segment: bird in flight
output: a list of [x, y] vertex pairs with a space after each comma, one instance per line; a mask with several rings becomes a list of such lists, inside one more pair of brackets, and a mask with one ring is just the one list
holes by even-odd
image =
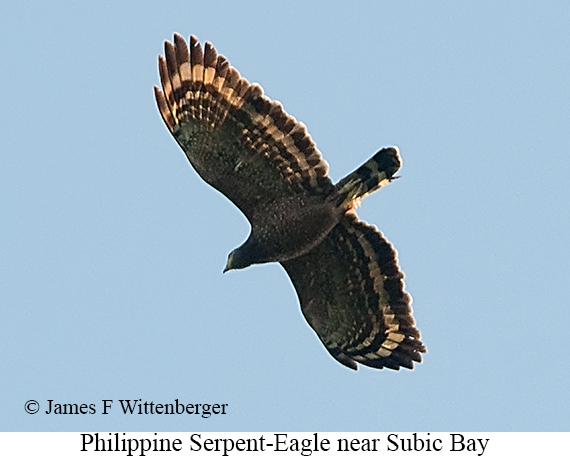
[[280, 103], [269, 99], [258, 84], [251, 84], [207, 41], [203, 47], [193, 35], [187, 43], [181, 35], [175, 33], [173, 43], [165, 41], [165, 56], [159, 56], [159, 70], [162, 89], [155, 86], [155, 97], [163, 120], [195, 170], [204, 180], [227, 197], [244, 213], [251, 225], [250, 235], [244, 243], [229, 254], [225, 271], [244, 268], [253, 264], [280, 262], [297, 291], [303, 315], [331, 355], [344, 366], [357, 370], [357, 363], [374, 368], [413, 369], [413, 362], [422, 362], [421, 354], [426, 352], [412, 316], [411, 297], [404, 289], [403, 275], [398, 266], [396, 251], [376, 228], [358, 219], [355, 210], [362, 198], [390, 182], [402, 164], [397, 147], [383, 148], [357, 169], [334, 185], [328, 176], [328, 166], [302, 123], [286, 113]]

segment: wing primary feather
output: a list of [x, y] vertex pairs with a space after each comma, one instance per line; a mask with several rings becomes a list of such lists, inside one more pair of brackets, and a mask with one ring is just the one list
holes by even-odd
[[225, 118], [228, 107], [228, 103], [223, 97], [218, 96], [221, 95], [230, 66], [226, 58], [219, 54], [216, 61], [215, 74], [212, 86], [212, 91], [218, 95], [212, 114], [214, 120], [217, 125], [221, 124]]
[[176, 58], [179, 68], [179, 73], [181, 81], [181, 92], [179, 99], [183, 99], [185, 94], [192, 90], [192, 80], [189, 49], [185, 40], [180, 34], [174, 34], [174, 45]]
[[162, 118], [165, 123], [170, 131], [172, 132], [174, 128], [175, 122], [169, 107], [162, 91], [156, 86], [154, 86], [154, 92], [156, 101]]
[[169, 77], [171, 82], [174, 98], [178, 100], [181, 89], [181, 82], [180, 75], [178, 69], [178, 65], [175, 48], [173, 44], [169, 41], [165, 41], [165, 54]]
[[175, 106], [176, 104], [170, 78], [168, 71], [166, 59], [162, 56], [159, 56], [159, 71], [161, 83], [163, 90], [165, 100], [172, 115], [173, 124], [177, 124], [177, 112]]

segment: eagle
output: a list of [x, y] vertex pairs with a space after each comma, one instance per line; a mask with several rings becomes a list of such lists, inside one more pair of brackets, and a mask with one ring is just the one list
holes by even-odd
[[224, 272], [267, 262], [279, 262], [290, 278], [297, 293], [303, 315], [331, 355], [346, 367], [356, 370], [359, 364], [374, 368], [411, 369], [426, 351], [412, 316], [411, 297], [404, 289], [403, 274], [399, 268], [395, 249], [375, 227], [358, 219], [355, 211], [362, 198], [393, 180], [401, 162], [398, 147], [385, 147], [353, 172], [334, 185], [328, 176], [328, 166], [303, 124], [285, 112], [281, 104], [268, 98], [258, 84], [249, 82], [207, 41], [203, 47], [193, 35], [187, 43], [181, 35], [175, 33], [173, 42], [165, 41], [165, 55], [158, 58], [161, 89], [155, 85], [154, 92], [159, 111], [167, 127], [200, 177], [223, 194], [241, 210], [251, 224], [251, 233], [244, 243], [229, 254]]

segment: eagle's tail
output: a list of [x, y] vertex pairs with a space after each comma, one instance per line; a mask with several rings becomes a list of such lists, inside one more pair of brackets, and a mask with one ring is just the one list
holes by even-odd
[[353, 207], [357, 206], [360, 200], [377, 189], [386, 185], [395, 178], [394, 175], [401, 166], [401, 162], [398, 147], [388, 147], [380, 150], [370, 159], [335, 185], [335, 190], [334, 194], [338, 206], [342, 206]]

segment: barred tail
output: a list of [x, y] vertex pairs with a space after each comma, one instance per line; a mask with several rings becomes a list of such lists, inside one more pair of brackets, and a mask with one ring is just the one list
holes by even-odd
[[370, 159], [335, 185], [336, 190], [335, 195], [339, 206], [348, 205], [357, 205], [360, 200], [377, 189], [386, 185], [395, 178], [393, 176], [401, 166], [401, 162], [398, 147], [388, 147], [382, 149], [378, 152]]

